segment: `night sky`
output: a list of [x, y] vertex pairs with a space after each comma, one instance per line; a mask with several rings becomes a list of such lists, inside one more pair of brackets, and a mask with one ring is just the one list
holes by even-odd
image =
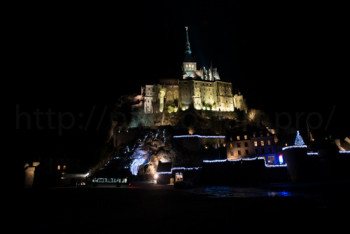
[[[265, 110], [270, 113], [281, 112], [319, 112], [326, 118], [333, 109], [334, 113], [329, 128], [340, 134], [349, 134], [348, 114], [345, 110], [349, 105], [345, 81], [349, 77], [348, 71], [344, 72], [345, 61], [343, 54], [347, 55], [345, 21], [345, 12], [341, 6], [333, 6], [280, 1], [264, 2], [207, 0], [209, 1], [149, 1], [124, 3], [114, 6], [74, 5], [18, 6], [8, 22], [14, 23], [11, 36], [14, 44], [12, 55], [19, 66], [15, 68], [10, 77], [16, 88], [15, 105], [22, 111], [31, 113], [38, 109], [46, 113], [50, 109], [56, 113], [72, 112], [77, 119], [76, 127], [59, 135], [56, 130], [49, 129], [44, 121], [44, 129], [26, 128], [21, 125], [16, 130], [21, 153], [26, 152], [31, 155], [43, 155], [56, 151], [68, 154], [86, 154], [92, 150], [88, 147], [102, 141], [105, 123], [98, 128], [99, 118], [105, 107], [115, 102], [121, 94], [140, 93], [140, 86], [154, 83], [160, 78], [180, 78], [185, 45], [185, 33], [184, 26], [189, 25], [192, 52], [200, 65], [209, 67], [211, 63], [218, 69], [222, 80], [232, 81], [234, 90], [240, 90], [247, 100], [248, 106]], [[94, 106], [96, 111], [91, 126], [82, 129], [81, 124], [85, 124], [88, 116]]]

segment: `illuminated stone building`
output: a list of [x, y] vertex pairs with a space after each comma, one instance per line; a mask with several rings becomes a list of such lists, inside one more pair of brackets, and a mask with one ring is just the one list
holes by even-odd
[[208, 69], [204, 67], [198, 69], [196, 60], [193, 58], [189, 40], [188, 27], [186, 27], [186, 43], [185, 56], [182, 67], [183, 73], [182, 79], [168, 79], [160, 80], [159, 84], [153, 85], [147, 85], [142, 88], [144, 99], [144, 113], [148, 114], [155, 113], [160, 113], [167, 110], [169, 113], [176, 112], [180, 109], [182, 110], [186, 110], [192, 107], [197, 110], [201, 110], [225, 112], [232, 112], [236, 109], [247, 111], [247, 107], [244, 100], [243, 95], [239, 93], [234, 95], [232, 89], [232, 83], [223, 81], [220, 78], [217, 68], [210, 67]]
[[266, 160], [271, 164], [277, 163], [276, 154], [281, 150], [278, 144], [278, 139], [276, 135], [271, 133], [265, 129], [264, 131], [254, 132], [242, 132], [229, 134], [226, 145], [227, 151], [227, 159], [232, 160], [245, 158], [249, 158], [255, 156], [266, 156]]

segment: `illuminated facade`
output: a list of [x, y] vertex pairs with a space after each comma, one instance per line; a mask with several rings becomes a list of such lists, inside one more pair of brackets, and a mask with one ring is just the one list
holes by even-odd
[[188, 27], [186, 27], [186, 43], [185, 56], [182, 67], [183, 75], [181, 80], [175, 79], [169, 79], [161, 80], [159, 84], [155, 85], [147, 85], [143, 88], [144, 104], [144, 113], [148, 114], [166, 111], [170, 113], [179, 111], [177, 109], [186, 110], [192, 107], [197, 110], [204, 110], [226, 112], [232, 112], [237, 109], [247, 112], [247, 107], [243, 97], [240, 93], [233, 95], [231, 82], [221, 81], [219, 74], [216, 68], [211, 67], [207, 70], [205, 67], [198, 69], [197, 67], [197, 63], [192, 56], [188, 33]]
[[233, 134], [228, 138], [227, 145], [227, 160], [233, 160], [245, 158], [249, 158], [253, 156], [260, 155], [271, 155], [271, 157], [267, 156], [266, 160], [269, 164], [273, 164], [277, 162], [275, 154], [279, 152], [279, 147], [277, 147], [278, 140], [277, 136], [267, 131], [262, 131], [259, 133], [255, 133], [257, 132], [252, 133], [246, 132], [237, 134]]

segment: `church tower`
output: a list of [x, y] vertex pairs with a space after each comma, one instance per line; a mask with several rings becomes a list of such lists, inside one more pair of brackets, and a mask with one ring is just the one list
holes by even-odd
[[189, 77], [195, 77], [195, 73], [197, 69], [197, 64], [192, 56], [192, 53], [189, 40], [188, 28], [187, 26], [185, 27], [186, 33], [186, 41], [185, 56], [183, 64], [183, 79], [185, 79]]

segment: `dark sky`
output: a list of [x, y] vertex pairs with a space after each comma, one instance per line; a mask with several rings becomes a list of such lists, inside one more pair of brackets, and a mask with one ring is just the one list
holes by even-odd
[[[222, 79], [233, 82], [234, 89], [239, 90], [245, 95], [249, 106], [265, 110], [272, 113], [285, 111], [310, 113], [319, 112], [326, 118], [335, 107], [335, 114], [330, 126], [335, 129], [348, 129], [349, 114], [345, 112], [346, 94], [345, 80], [349, 77], [348, 71], [344, 72], [345, 61], [343, 55], [347, 55], [345, 17], [344, 7], [292, 1], [224, 1], [220, 0], [188, 1], [150, 1], [119, 3], [113, 6], [77, 5], [38, 5], [18, 6], [9, 21], [13, 26], [10, 34], [14, 45], [12, 55], [19, 66], [15, 68], [11, 77], [16, 88], [15, 102], [21, 111], [31, 113], [37, 109], [44, 111], [51, 109], [56, 113], [72, 112], [76, 116], [82, 115], [83, 123], [96, 104], [96, 113], [102, 114], [105, 106], [114, 102], [120, 95], [140, 92], [140, 86], [155, 82], [160, 78], [180, 78], [185, 44], [185, 25], [189, 26], [192, 51], [199, 64], [208, 67], [211, 62], [217, 67]], [[84, 131], [67, 131], [65, 136], [57, 136], [57, 132], [49, 129], [42, 130], [34, 129], [27, 130], [22, 127], [16, 130], [20, 139], [35, 139], [26, 144], [34, 153], [38, 148], [39, 142], [44, 139], [48, 142], [65, 142], [61, 145], [49, 143], [47, 148], [56, 148], [69, 147], [75, 140], [85, 143], [86, 135], [95, 136], [97, 129]], [[99, 119], [94, 117], [95, 126]]]

